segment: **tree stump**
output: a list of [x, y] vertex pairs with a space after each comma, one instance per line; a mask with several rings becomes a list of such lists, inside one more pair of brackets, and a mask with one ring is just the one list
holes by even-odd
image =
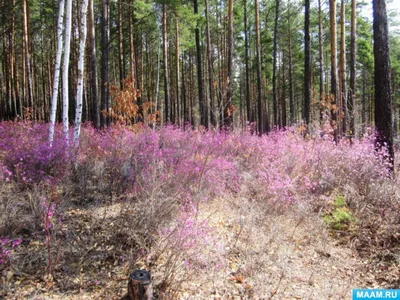
[[153, 292], [151, 278], [150, 273], [145, 270], [137, 270], [129, 275], [128, 288], [128, 294], [124, 296], [121, 300], [153, 300]]

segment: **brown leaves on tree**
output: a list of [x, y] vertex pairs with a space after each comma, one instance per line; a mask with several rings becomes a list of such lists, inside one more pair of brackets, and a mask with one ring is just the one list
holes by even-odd
[[[157, 118], [158, 112], [154, 112], [154, 103], [147, 101], [140, 105], [138, 103], [138, 99], [141, 95], [141, 90], [135, 88], [135, 80], [132, 76], [125, 78], [122, 82], [122, 88], [118, 85], [110, 85], [110, 93], [113, 100], [113, 104], [108, 114], [113, 120], [116, 123], [124, 125], [136, 131], [139, 122], [145, 122], [143, 123], [154, 122]], [[107, 111], [102, 111], [103, 114], [107, 115]]]

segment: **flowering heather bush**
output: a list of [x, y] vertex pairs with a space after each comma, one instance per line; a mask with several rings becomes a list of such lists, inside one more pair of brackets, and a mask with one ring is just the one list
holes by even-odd
[[65, 175], [67, 170], [68, 154], [65, 142], [59, 129], [56, 130], [54, 142], [51, 148], [48, 142], [48, 125], [44, 124], [20, 123], [4, 122], [0, 124], [0, 154], [3, 158], [2, 164], [3, 174], [3, 178], [6, 180], [14, 179], [18, 182], [23, 183], [29, 183], [52, 179], [52, 180], [61, 178]]
[[22, 239], [20, 238], [18, 238], [14, 240], [10, 240], [9, 238], [5, 237], [0, 237], [0, 266], [6, 263], [8, 259], [12, 253], [14, 249], [22, 243]]
[[238, 189], [238, 174], [236, 170], [236, 163], [233, 157], [227, 157], [219, 149], [224, 139], [223, 135], [216, 135], [212, 133], [185, 132], [169, 128], [162, 129], [156, 132], [145, 129], [138, 133], [134, 133], [123, 128], [113, 128], [100, 135], [88, 127], [84, 132], [76, 160], [76, 166], [80, 173], [78, 182], [88, 181], [89, 174], [97, 179], [97, 184], [109, 188], [118, 194], [128, 192], [134, 194], [136, 198], [147, 197], [147, 191], [153, 191], [156, 187], [163, 186], [159, 191], [164, 197], [173, 195], [177, 199], [184, 199], [188, 193], [196, 197], [201, 193], [200, 200], [205, 200], [212, 196], [221, 195], [228, 189]]
[[161, 277], [160, 275], [159, 284], [164, 287], [163, 296], [169, 298], [173, 298], [173, 293], [179, 290], [181, 283], [191, 277], [198, 276], [200, 272], [205, 271], [209, 274], [223, 267], [225, 251], [219, 241], [212, 237], [213, 228], [208, 224], [207, 220], [198, 220], [198, 208], [193, 202], [189, 202], [180, 206], [178, 216], [173, 224], [159, 230], [161, 241], [154, 252], [150, 257], [154, 256], [159, 260]]
[[[120, 222], [118, 229], [110, 233], [110, 240], [120, 244], [121, 252], [131, 249], [132, 253], [144, 248], [146, 254], [151, 253], [161, 239], [165, 253], [158, 253], [158, 257], [167, 257], [172, 264], [165, 266], [165, 281], [171, 281], [178, 272], [200, 269], [210, 265], [224, 251], [217, 251], [218, 242], [210, 238], [212, 231], [208, 224], [197, 219], [197, 208], [199, 203], [220, 197], [234, 197], [252, 200], [262, 209], [270, 210], [298, 203], [310, 203], [318, 199], [326, 202], [333, 192], [342, 194], [351, 209], [361, 207], [359, 199], [373, 203], [377, 199], [385, 199], [385, 211], [391, 211], [398, 188], [387, 176], [387, 167], [375, 152], [372, 139], [355, 140], [351, 146], [346, 140], [337, 145], [329, 139], [318, 135], [305, 138], [294, 129], [273, 132], [262, 137], [237, 132], [229, 134], [210, 131], [183, 130], [167, 127], [154, 131], [145, 127], [137, 132], [132, 132], [125, 127], [115, 126], [103, 131], [97, 131], [88, 125], [83, 126], [79, 146], [67, 146], [58, 127], [53, 147], [49, 147], [47, 139], [48, 125], [24, 123], [0, 123], [0, 175], [4, 181], [3, 188], [16, 183], [30, 186], [34, 190], [42, 190], [43, 181], [61, 196], [57, 206], [57, 213], [73, 200], [81, 205], [90, 202], [98, 203], [119, 200], [125, 205], [115, 223]], [[35, 205], [22, 204], [23, 210], [12, 210], [15, 205], [7, 204], [5, 200], [8, 196], [0, 198], [0, 203], [5, 209], [0, 224], [7, 224], [6, 215], [19, 216], [25, 212], [41, 211], [37, 220], [42, 221], [48, 245], [53, 241], [55, 207], [51, 201], [45, 209], [40, 207], [41, 197], [35, 197]], [[52, 257], [56, 265], [58, 249], [49, 247], [48, 258]], [[398, 221], [392, 216], [374, 223], [390, 222], [388, 226]], [[35, 210], [25, 208], [37, 205]], [[386, 245], [392, 236], [387, 235]], [[13, 232], [13, 228], [7, 228], [7, 232]]]

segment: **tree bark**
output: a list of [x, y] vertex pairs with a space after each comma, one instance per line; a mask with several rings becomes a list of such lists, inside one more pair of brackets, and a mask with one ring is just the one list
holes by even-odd
[[[264, 125], [263, 119], [262, 92], [261, 71], [262, 73], [261, 64], [261, 47], [260, 43], [259, 20], [259, 13], [258, 0], [255, 0], [254, 4], [255, 10], [255, 20], [256, 42], [256, 49], [257, 71], [257, 98], [258, 120], [258, 135], [260, 136], [264, 133], [263, 128], [263, 123]], [[276, 65], [276, 60], [275, 63]]]
[[51, 105], [50, 120], [49, 137], [49, 141], [50, 145], [52, 145], [54, 133], [54, 129], [56, 118], [57, 105], [59, 85], [59, 81], [61, 61], [63, 46], [63, 28], [64, 10], [64, 6], [65, 0], [59, 0], [59, 13], [57, 27], [57, 40], [58, 38], [57, 47], [56, 60], [55, 64], [54, 73], [53, 87]]
[[[30, 52], [29, 50], [30, 46], [29, 42], [28, 21], [28, 13], [27, 0], [22, 0], [22, 21], [23, 37], [25, 61], [26, 75], [26, 85], [27, 83], [26, 89], [27, 87], [28, 104], [31, 108], [32, 110], [34, 106], [33, 99], [33, 90], [32, 86], [33, 86], [32, 82], [31, 65]], [[32, 116], [34, 115], [32, 111]]]
[[319, 35], [318, 33], [319, 48], [318, 46], [319, 54], [319, 82], [320, 110], [319, 117], [321, 124], [323, 120], [323, 114], [325, 106], [324, 83], [324, 65], [323, 44], [323, 34], [322, 13], [321, 0], [318, 0], [318, 27]]
[[330, 42], [331, 46], [331, 122], [334, 132], [334, 139], [335, 143], [338, 143], [338, 134], [339, 132], [337, 116], [338, 106], [337, 99], [338, 99], [337, 76], [337, 48], [336, 15], [336, 0], [329, 0], [330, 20], [330, 32], [331, 38]]
[[286, 109], [286, 85], [285, 66], [286, 68], [285, 61], [284, 53], [283, 51], [282, 65], [281, 69], [282, 77], [282, 83], [281, 100], [281, 124], [282, 128], [285, 128], [287, 125], [286, 118], [287, 120]]
[[132, 76], [132, 78], [135, 78], [135, 68], [134, 49], [134, 43], [133, 24], [134, 23], [133, 21], [134, 15], [132, 5], [133, 7], [133, 2], [134, 0], [131, 1], [130, 3], [128, 11], [129, 11], [129, 18], [128, 16], [129, 24], [129, 39], [130, 67], [130, 76]]
[[246, 76], [245, 80], [246, 84], [245, 83], [246, 88], [245, 93], [246, 102], [246, 106], [247, 120], [251, 123], [255, 122], [252, 118], [251, 113], [250, 93], [249, 74], [249, 51], [248, 32], [247, 11], [247, 0], [244, 0], [244, 30], [245, 52], [245, 70]]
[[165, 121], [167, 124], [171, 121], [170, 116], [170, 101], [169, 88], [168, 67], [168, 51], [167, 30], [167, 23], [166, 4], [162, 4], [162, 25], [163, 47], [163, 55], [164, 77], [164, 91], [165, 103], [164, 107], [165, 113]]
[[356, 0], [351, 0], [351, 30], [350, 53], [350, 86], [348, 100], [348, 110], [349, 132], [350, 136], [353, 137], [355, 136], [355, 118], [354, 114], [355, 108], [355, 104], [356, 82]]
[[80, 35], [78, 65], [77, 87], [76, 106], [75, 120], [74, 141], [77, 145], [79, 140], [80, 135], [80, 131], [82, 116], [82, 107], [83, 109], [82, 102], [83, 85], [84, 73], [84, 67], [85, 47], [87, 31], [87, 12], [88, 0], [83, 0], [81, 6], [81, 18]]
[[66, 16], [65, 35], [64, 50], [63, 73], [63, 111], [62, 109], [63, 115], [63, 133], [68, 141], [69, 119], [69, 115], [68, 117], [69, 109], [69, 70], [70, 48], [72, 20], [72, 0], [67, 0], [66, 7]]
[[275, 18], [274, 27], [273, 48], [273, 112], [274, 126], [279, 126], [278, 113], [278, 106], [277, 85], [277, 41], [279, 12], [279, 8], [280, 0], [275, 0]]
[[310, 0], [305, 0], [305, 22], [304, 29], [305, 33], [304, 40], [304, 58], [305, 56], [304, 65], [304, 120], [307, 126], [310, 122], [310, 113], [311, 91], [311, 59], [310, 36]]
[[125, 78], [124, 65], [123, 63], [124, 61], [123, 38], [123, 34], [122, 13], [122, 0], [118, 0], [117, 24], [118, 32], [118, 54], [119, 74], [120, 87], [122, 90], [123, 86], [123, 79]]
[[233, 0], [228, 0], [228, 26], [227, 49], [227, 77], [227, 99], [226, 104], [224, 108], [225, 109], [224, 120], [225, 129], [232, 130], [233, 122], [233, 111], [232, 107], [233, 89], [233, 42], [234, 44], [233, 35]]
[[180, 127], [181, 123], [181, 119], [180, 90], [180, 75], [179, 77], [180, 72], [179, 61], [180, 63], [179, 55], [179, 51], [180, 47], [179, 43], [179, 17], [178, 12], [176, 12], [175, 21], [175, 36], [176, 40], [175, 41], [176, 46], [175, 47], [175, 58], [176, 62], [175, 67], [175, 73], [176, 79], [175, 77], [176, 83], [176, 98], [177, 118], [177, 122]]
[[390, 67], [389, 44], [388, 25], [387, 21], [386, 4], [386, 0], [373, 0], [373, 26], [374, 48], [374, 56], [375, 68], [374, 72], [375, 78], [375, 117], [376, 135], [375, 146], [377, 151], [381, 151], [384, 147], [387, 152], [384, 156], [386, 161], [389, 165], [389, 169], [393, 174], [394, 170], [394, 159], [393, 136], [392, 109], [391, 86]]
[[[197, 63], [197, 73], [198, 89], [198, 93], [200, 113], [200, 124], [206, 128], [208, 128], [208, 107], [206, 99], [204, 98], [203, 85], [202, 61], [201, 57], [200, 34], [199, 22], [197, 22], [195, 30], [196, 49]], [[194, 13], [197, 17], [198, 13], [198, 4], [197, 0], [194, 0]]]
[[96, 44], [95, 34], [94, 15], [94, 9], [93, 5], [94, 0], [89, 0], [88, 21], [89, 28], [88, 29], [88, 33], [90, 52], [90, 59], [91, 81], [92, 110], [92, 121], [96, 129], [100, 129], [100, 111], [98, 95], [97, 70]]
[[367, 114], [367, 102], [366, 83], [366, 73], [365, 66], [362, 73], [362, 80], [363, 78], [362, 87], [362, 102], [361, 121], [361, 135], [362, 137], [365, 133], [366, 124]]
[[205, 10], [206, 22], [207, 56], [208, 75], [209, 87], [209, 92], [210, 114], [210, 119], [212, 126], [216, 127], [217, 125], [217, 118], [218, 118], [215, 110], [214, 99], [214, 81], [212, 53], [212, 49], [210, 29], [209, 15], [208, 0], [205, 0]]
[[340, 103], [339, 108], [341, 112], [341, 119], [343, 120], [338, 120], [341, 125], [341, 134], [346, 135], [347, 131], [346, 124], [348, 118], [347, 115], [347, 109], [346, 76], [345, 72], [346, 68], [346, 47], [345, 24], [345, 4], [344, 0], [341, 0], [341, 15], [340, 24], [341, 32], [340, 55], [339, 80], [339, 91], [340, 91], [339, 95]]
[[101, 66], [101, 117], [100, 122], [101, 128], [110, 126], [110, 118], [109, 114], [110, 106], [110, 100], [108, 82], [109, 84], [109, 0], [102, 0], [102, 10], [101, 33], [101, 47], [102, 51]]

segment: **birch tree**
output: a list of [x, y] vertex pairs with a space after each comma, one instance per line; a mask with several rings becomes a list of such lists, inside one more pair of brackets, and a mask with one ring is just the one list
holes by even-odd
[[61, 61], [63, 46], [63, 30], [64, 8], [65, 0], [59, 0], [59, 12], [57, 30], [57, 39], [58, 37], [57, 48], [56, 59], [54, 73], [53, 90], [51, 104], [50, 121], [49, 138], [49, 142], [51, 146], [52, 144], [54, 135], [54, 131], [56, 115], [57, 104], [59, 84], [60, 70]]
[[69, 103], [68, 82], [68, 73], [70, 53], [71, 25], [72, 27], [72, 0], [67, 0], [66, 15], [65, 39], [64, 48], [63, 75], [62, 82], [63, 80], [63, 118], [62, 116], [63, 124], [63, 133], [68, 141], [68, 132], [69, 126], [68, 121], [69, 123], [68, 116]]
[[78, 69], [78, 78], [77, 89], [76, 104], [75, 123], [74, 138], [74, 142], [77, 144], [79, 140], [81, 123], [82, 113], [82, 96], [83, 88], [84, 66], [85, 46], [87, 29], [86, 22], [87, 10], [88, 4], [88, 0], [83, 0], [81, 8], [81, 27], [79, 48]]

